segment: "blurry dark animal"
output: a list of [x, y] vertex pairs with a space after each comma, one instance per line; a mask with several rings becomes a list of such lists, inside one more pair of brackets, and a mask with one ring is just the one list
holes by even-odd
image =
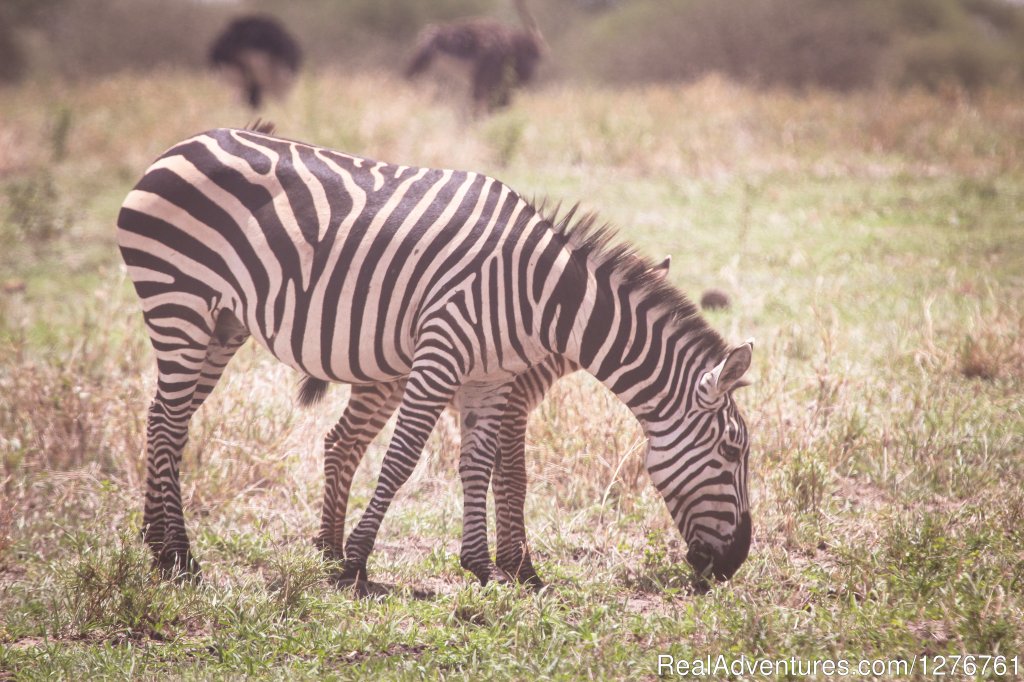
[[463, 60], [472, 62], [472, 97], [477, 109], [494, 109], [506, 106], [510, 103], [512, 89], [531, 80], [538, 62], [547, 50], [547, 45], [534, 19], [525, 6], [525, 0], [514, 0], [523, 25], [521, 29], [488, 18], [471, 18], [429, 25], [421, 31], [418, 37], [416, 52], [406, 71], [407, 77], [412, 78], [426, 70], [436, 54], [444, 54]]
[[701, 296], [700, 303], [702, 309], [707, 310], [723, 309], [729, 307], [730, 303], [730, 298], [725, 292], [719, 289], [712, 288], [704, 291]]
[[264, 15], [248, 15], [233, 20], [211, 46], [209, 60], [212, 66], [222, 69], [244, 92], [248, 102], [253, 109], [258, 109], [263, 103], [265, 93], [275, 96], [283, 96], [290, 86], [302, 63], [302, 52], [296, 41], [276, 18]]

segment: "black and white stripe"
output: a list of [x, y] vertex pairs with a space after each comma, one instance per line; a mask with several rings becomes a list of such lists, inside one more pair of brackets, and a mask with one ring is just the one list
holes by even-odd
[[[126, 199], [118, 219], [118, 241], [140, 299], [157, 359], [159, 383], [149, 415], [144, 535], [164, 569], [197, 572], [184, 527], [177, 471], [191, 416], [211, 390], [234, 351], [250, 334], [283, 362], [317, 380], [404, 387], [398, 400], [398, 422], [372, 500], [345, 544], [345, 577], [361, 579], [379, 527], [396, 491], [409, 477], [438, 415], [458, 392], [461, 413], [475, 416], [460, 466], [466, 499], [463, 564], [483, 579], [500, 575], [486, 550], [484, 502], [513, 380], [553, 354], [580, 365], [610, 387], [635, 413], [649, 437], [648, 470], [690, 546], [690, 558], [700, 568], [728, 578], [745, 558], [751, 535], [746, 494], [746, 430], [729, 394], [750, 364], [750, 343], [729, 350], [685, 297], [652, 273], [652, 265], [586, 218], [553, 224], [507, 186], [487, 176], [467, 172], [388, 165], [252, 131], [218, 129], [176, 144], [153, 164]], [[383, 410], [396, 399], [391, 392], [379, 400]], [[362, 435], [337, 433], [337, 441]]]

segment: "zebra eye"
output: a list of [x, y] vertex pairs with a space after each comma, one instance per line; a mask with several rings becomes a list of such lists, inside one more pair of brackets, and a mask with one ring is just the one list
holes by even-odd
[[738, 447], [730, 445], [726, 443], [722, 443], [720, 448], [723, 456], [729, 461], [738, 461], [741, 455], [741, 449]]

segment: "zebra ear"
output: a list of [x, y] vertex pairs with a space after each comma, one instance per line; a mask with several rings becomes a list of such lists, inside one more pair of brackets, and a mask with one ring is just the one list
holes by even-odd
[[747, 341], [729, 351], [724, 359], [712, 369], [704, 373], [700, 380], [700, 390], [705, 402], [715, 402], [720, 397], [732, 390], [748, 384], [742, 381], [743, 375], [748, 371], [752, 359], [753, 339], [748, 339]]
[[671, 255], [668, 255], [661, 261], [652, 268], [651, 272], [659, 279], [664, 279], [667, 277], [671, 263]]
[[743, 379], [741, 378], [730, 388], [731, 392], [741, 388], [745, 388], [753, 385], [755, 380]]

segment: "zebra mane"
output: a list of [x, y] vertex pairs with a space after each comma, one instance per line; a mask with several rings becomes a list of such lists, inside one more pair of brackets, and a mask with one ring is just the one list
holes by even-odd
[[560, 204], [549, 209], [545, 199], [533, 207], [539, 216], [559, 235], [566, 240], [566, 244], [574, 253], [583, 256], [593, 267], [610, 267], [632, 288], [643, 293], [655, 307], [664, 311], [684, 329], [699, 333], [704, 341], [710, 344], [714, 353], [719, 356], [727, 351], [728, 345], [715, 330], [710, 327], [699, 313], [699, 309], [686, 295], [659, 273], [658, 263], [640, 252], [631, 244], [623, 240], [614, 226], [599, 219], [598, 215], [592, 211], [580, 212], [578, 202], [559, 216]]
[[274, 122], [257, 117], [257, 118], [246, 125], [244, 129], [250, 131], [270, 135], [274, 134], [276, 130], [276, 125]]

